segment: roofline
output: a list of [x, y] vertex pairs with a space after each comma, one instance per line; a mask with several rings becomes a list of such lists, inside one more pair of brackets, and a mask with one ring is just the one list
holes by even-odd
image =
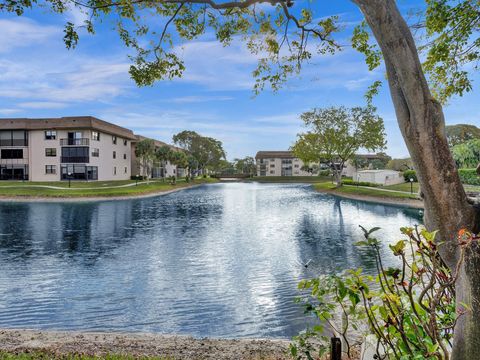
[[71, 129], [92, 129], [101, 131], [115, 136], [119, 136], [129, 140], [136, 140], [135, 136], [132, 130], [105, 121], [92, 116], [70, 116], [72, 117], [49, 118], [0, 118], [0, 130], [46, 130], [50, 129], [54, 130]]

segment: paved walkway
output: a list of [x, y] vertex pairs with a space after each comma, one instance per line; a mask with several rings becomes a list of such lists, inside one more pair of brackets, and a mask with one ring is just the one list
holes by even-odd
[[380, 187], [359, 186], [353, 185], [345, 185], [343, 186], [355, 187], [364, 188], [366, 189], [379, 191], [386, 192], [400, 193], [414, 195], [417, 193], [415, 192], [412, 193], [408, 191], [403, 191], [397, 190], [387, 189]]

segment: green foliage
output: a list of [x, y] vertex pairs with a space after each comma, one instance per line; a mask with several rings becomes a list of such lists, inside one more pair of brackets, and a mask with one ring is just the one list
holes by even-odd
[[327, 170], [329, 169], [325, 170], [320, 170], [318, 174], [319, 176], [323, 177], [330, 176], [331, 174], [331, 170]]
[[417, 179], [416, 171], [414, 170], [407, 170], [403, 172], [403, 174], [405, 182], [410, 182], [410, 179], [413, 179], [413, 182], [418, 182], [418, 177]]
[[234, 159], [233, 166], [235, 170], [235, 173], [239, 174], [243, 174], [251, 176], [253, 176], [257, 173], [257, 169], [256, 165], [255, 160], [253, 157], [247, 156], [247, 157], [240, 159]]
[[461, 181], [463, 184], [474, 185], [480, 185], [480, 176], [477, 174], [476, 169], [459, 169], [458, 171]]
[[352, 179], [343, 179], [342, 182], [342, 184], [347, 185], [364, 186], [371, 187], [378, 187], [379, 185], [374, 183], [358, 181], [356, 181]]
[[480, 139], [480, 128], [473, 125], [465, 124], [458, 124], [454, 125], [446, 125], [446, 135], [450, 146], [454, 146], [474, 139]]
[[321, 109], [316, 109], [303, 113], [301, 117], [308, 131], [297, 136], [297, 140], [292, 148], [293, 154], [307, 164], [325, 162], [336, 165], [331, 167], [336, 176], [337, 180], [345, 162], [353, 158], [356, 152], [361, 148], [371, 151], [383, 149], [386, 145], [383, 119], [377, 115], [375, 108], [369, 106], [364, 108], [358, 107], [348, 109], [344, 107], [333, 107]]
[[[375, 259], [376, 274], [372, 275], [364, 274], [361, 269], [347, 271], [340, 275], [325, 275], [313, 279], [301, 281], [299, 285], [302, 294], [297, 301], [303, 305], [306, 313], [317, 319], [318, 324], [308, 329], [295, 338], [290, 347], [291, 353], [296, 359], [311, 359], [324, 353], [328, 347], [328, 328], [342, 338], [346, 346], [345, 350], [349, 357], [354, 336], [369, 333], [374, 334], [377, 342], [377, 356], [382, 359], [448, 359], [453, 335], [453, 329], [459, 316], [463, 315], [469, 309], [462, 303], [456, 310], [454, 285], [456, 278], [442, 260], [439, 254], [439, 248], [443, 245], [435, 241], [436, 232], [429, 232], [418, 227], [401, 229], [404, 238], [389, 246], [390, 250], [399, 261], [399, 267], [386, 268], [382, 261], [381, 244], [373, 235], [379, 228], [367, 230], [361, 226], [365, 240], [357, 242], [361, 250]], [[456, 269], [460, 268], [466, 248], [479, 239], [463, 229], [458, 236], [461, 255]]]
[[424, 68], [430, 76], [430, 81], [434, 87], [436, 97], [443, 102], [455, 94], [461, 95], [472, 90], [472, 83], [467, 70], [469, 66], [477, 71], [480, 58], [480, 39], [478, 35], [478, 31], [480, 24], [480, 5], [479, 1], [465, 0], [454, 1], [440, 0], [427, 0], [427, 8], [425, 22], [428, 39], [427, 44], [424, 48], [427, 54]]
[[353, 165], [358, 169], [365, 169], [369, 168], [374, 169], [385, 169], [388, 163], [391, 159], [391, 157], [384, 153], [378, 153], [375, 157], [362, 155], [356, 155], [352, 160]]
[[405, 158], [401, 159], [390, 159], [386, 165], [386, 168], [389, 169], [399, 171], [412, 170], [413, 168], [413, 163], [411, 159], [412, 158]]
[[187, 162], [190, 164], [195, 163], [203, 172], [208, 168], [213, 169], [219, 165], [220, 161], [226, 157], [222, 142], [218, 140], [209, 137], [205, 137], [193, 131], [189, 131], [185, 130], [173, 136], [173, 142], [186, 151], [191, 157], [190, 159], [187, 155]]
[[480, 162], [480, 139], [473, 139], [456, 145], [452, 147], [451, 151], [458, 168], [472, 168], [477, 166]]
[[155, 159], [155, 142], [151, 139], [145, 138], [136, 143], [135, 148], [135, 155], [137, 158], [141, 167], [142, 172], [143, 176], [148, 178], [153, 160]]

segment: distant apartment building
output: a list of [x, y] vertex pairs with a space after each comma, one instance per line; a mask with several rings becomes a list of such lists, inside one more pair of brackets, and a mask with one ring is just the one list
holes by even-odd
[[255, 157], [257, 168], [257, 176], [308, 176], [312, 175], [311, 173], [303, 170], [302, 169], [304, 165], [303, 161], [295, 157], [291, 151], [258, 151]]
[[22, 118], [0, 119], [0, 179], [6, 180], [10, 179], [38, 181], [79, 180], [123, 180], [130, 179], [132, 162], [132, 143], [137, 140], [132, 131], [90, 116], [80, 117], [46, 118], [32, 119]]
[[[168, 161], [162, 162], [158, 160], [155, 160], [148, 165], [148, 176], [151, 178], [159, 178], [175, 176], [176, 177], [180, 177], [184, 176], [184, 169], [179, 168]], [[136, 139], [132, 144], [132, 154], [131, 161], [132, 175], [143, 175], [144, 173], [141, 162], [139, 162], [135, 154], [135, 150], [136, 144], [140, 141], [147, 139], [146, 137], [139, 135], [135, 135]], [[154, 141], [155, 148], [157, 149], [163, 146], [168, 146], [172, 148], [172, 150], [178, 150], [176, 147], [154, 139], [150, 139]]]

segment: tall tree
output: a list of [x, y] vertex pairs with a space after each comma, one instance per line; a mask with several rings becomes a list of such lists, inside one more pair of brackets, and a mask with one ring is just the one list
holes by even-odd
[[197, 161], [199, 169], [204, 173], [207, 168], [214, 166], [222, 159], [226, 157], [222, 142], [218, 140], [208, 137], [204, 137], [193, 131], [183, 131], [173, 136], [173, 142], [191, 154]]
[[[253, 74], [258, 78], [254, 90], [259, 91], [268, 83], [275, 91], [291, 74], [300, 71], [302, 62], [311, 58], [314, 49], [321, 54], [336, 52], [340, 47], [331, 36], [339, 29], [336, 17], [314, 16], [310, 6], [298, 6], [294, 0], [234, 0], [226, 2], [211, 0], [165, 0], [151, 1], [126, 0], [119, 2], [47, 0], [46, 5], [57, 12], [65, 12], [67, 7], [75, 6], [89, 15], [84, 27], [92, 34], [97, 18], [112, 16], [120, 36], [126, 45], [136, 51], [130, 71], [132, 78], [140, 85], [151, 85], [157, 80], [181, 76], [185, 68], [173, 39], [195, 39], [209, 28], [214, 31], [218, 40], [227, 46], [235, 35], [252, 35], [247, 40], [249, 49], [259, 57], [259, 65]], [[459, 256], [456, 236], [458, 229], [468, 228], [474, 231], [480, 231], [480, 210], [469, 202], [459, 178], [445, 135], [445, 122], [441, 104], [433, 95], [427, 82], [412, 33], [397, 7], [395, 0], [352, 0], [364, 15], [365, 21], [381, 51], [368, 41], [368, 32], [357, 27], [353, 39], [354, 47], [366, 54], [369, 67], [374, 68], [384, 61], [389, 86], [397, 117], [397, 121], [410, 153], [421, 185], [425, 208], [425, 223], [429, 229], [438, 229], [442, 256], [454, 272]], [[434, 82], [441, 89], [436, 92], [441, 100], [453, 94], [460, 94], [471, 89], [471, 84], [462, 66], [478, 60], [479, 43], [476, 34], [480, 17], [478, 0], [427, 0], [427, 33], [436, 40], [428, 53], [426, 68]], [[457, 306], [462, 310], [462, 303], [470, 304], [472, 309], [459, 319], [456, 326], [453, 354], [454, 360], [473, 359], [480, 358], [480, 308], [480, 288], [480, 248], [476, 243], [470, 247], [456, 279]], [[0, 0], [0, 10], [23, 14], [24, 9], [35, 5], [36, 1]], [[79, 38], [73, 23], [66, 23], [64, 40], [68, 48], [75, 47]], [[166, 21], [151, 21], [146, 14], [168, 18]], [[274, 7], [274, 12], [267, 12], [259, 3], [268, 3]], [[169, 24], [175, 28], [176, 34], [168, 32]], [[368, 93], [375, 94], [378, 83]]]
[[166, 168], [167, 164], [171, 158], [172, 157], [172, 153], [173, 151], [170, 146], [166, 145], [165, 145], [156, 149], [155, 155], [156, 159], [160, 162], [163, 169], [162, 175], [163, 181], [165, 178], [166, 172]]
[[386, 145], [383, 119], [375, 114], [375, 109], [371, 107], [362, 108], [358, 107], [348, 109], [344, 107], [331, 107], [323, 109], [315, 109], [304, 113], [300, 116], [309, 131], [299, 135], [296, 143], [292, 148], [294, 154], [306, 164], [326, 161], [330, 164], [338, 186], [341, 186], [341, 174], [347, 161], [352, 160], [360, 148], [370, 151], [382, 150]]
[[447, 139], [451, 147], [465, 142], [471, 140], [476, 139], [480, 139], [480, 128], [473, 125], [465, 124], [458, 124], [446, 126], [446, 133]]
[[138, 160], [140, 167], [142, 175], [148, 180], [150, 176], [150, 171], [152, 164], [155, 159], [155, 145], [153, 139], [143, 139], [136, 143], [135, 148], [135, 154]]
[[452, 152], [454, 159], [456, 163], [459, 168], [476, 168], [480, 161], [480, 138], [478, 138], [461, 143], [452, 147]]

